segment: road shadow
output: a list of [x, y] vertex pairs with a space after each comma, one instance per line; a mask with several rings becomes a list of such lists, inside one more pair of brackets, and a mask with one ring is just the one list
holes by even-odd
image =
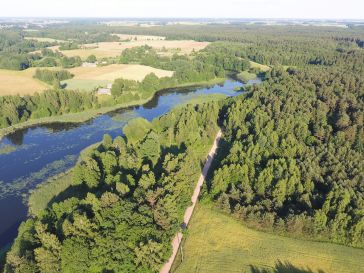
[[251, 265], [250, 264], [251, 272], [252, 273], [317, 273], [326, 273], [322, 270], [314, 271], [307, 267], [308, 268], [300, 268], [296, 266], [295, 266], [289, 262], [283, 262], [279, 260], [278, 260], [273, 268], [265, 268], [257, 266]]

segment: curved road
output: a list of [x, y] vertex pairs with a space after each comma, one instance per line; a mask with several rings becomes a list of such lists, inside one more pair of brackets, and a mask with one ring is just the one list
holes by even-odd
[[[200, 177], [194, 190], [194, 192], [191, 198], [192, 205], [186, 209], [184, 216], [184, 221], [182, 225], [187, 226], [192, 216], [194, 209], [195, 208], [200, 191], [206, 176], [208, 172], [215, 154], [220, 139], [222, 134], [220, 129], [215, 138], [214, 143], [208, 155]], [[169, 260], [165, 263], [159, 273], [169, 273], [178, 251], [181, 241], [183, 235], [179, 231], [175, 236], [172, 242], [173, 252]]]

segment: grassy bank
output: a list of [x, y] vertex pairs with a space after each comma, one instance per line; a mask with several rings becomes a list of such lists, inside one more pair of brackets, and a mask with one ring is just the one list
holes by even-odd
[[[42, 118], [31, 120], [0, 129], [0, 139], [8, 134], [15, 132], [17, 130], [26, 128], [31, 127], [36, 125], [54, 123], [80, 123], [85, 122], [97, 116], [123, 108], [134, 106], [141, 105], [151, 100], [159, 90], [149, 97], [145, 99], [141, 99], [125, 103], [112, 106], [99, 108], [76, 113], [72, 113], [56, 116]], [[225, 78], [216, 78], [209, 81], [195, 82], [182, 84], [172, 87], [175, 88], [194, 86], [206, 86], [221, 83], [225, 81]]]
[[[46, 181], [38, 185], [35, 189], [30, 191], [30, 194], [28, 200], [29, 215], [35, 215], [47, 207], [52, 200], [55, 200], [56, 197], [62, 198], [67, 195], [71, 195], [75, 196], [74, 191], [70, 187], [72, 183], [73, 169], [72, 167], [71, 169], [64, 173], [59, 174], [50, 178]], [[90, 153], [93, 149], [97, 148], [100, 144], [99, 142], [89, 146], [80, 152], [80, 155], [78, 161], [80, 161]]]
[[257, 77], [257, 75], [253, 73], [251, 73], [247, 71], [244, 71], [236, 75], [236, 76], [240, 81], [244, 82], [248, 82], [250, 80], [256, 79]]
[[187, 237], [184, 241], [183, 248], [184, 261], [181, 263], [181, 252], [175, 261], [173, 273], [196, 272], [202, 273], [207, 272], [211, 273], [218, 272], [246, 272], [265, 273], [286, 272], [309, 273], [317, 272], [332, 273], [361, 272], [364, 267], [364, 250], [352, 248], [340, 245], [288, 238], [253, 230], [246, 227], [240, 222], [228, 216], [205, 204], [199, 204], [190, 225]]

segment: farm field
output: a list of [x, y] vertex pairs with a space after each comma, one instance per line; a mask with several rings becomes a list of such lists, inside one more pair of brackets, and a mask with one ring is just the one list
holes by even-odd
[[[177, 51], [184, 54], [190, 54], [193, 50], [197, 51], [202, 49], [206, 47], [210, 42], [199, 42], [191, 40], [136, 40], [138, 41], [122, 42], [103, 42], [95, 44], [85, 44], [82, 49], [70, 50], [65, 50], [60, 52], [69, 57], [79, 56], [83, 59], [86, 59], [89, 55], [94, 55], [99, 58], [108, 57], [115, 57], [120, 55], [122, 51], [128, 48], [138, 47], [139, 46], [148, 45], [158, 50], [162, 50], [164, 47], [166, 50]], [[54, 50], [59, 50], [59, 46], [49, 47]]]
[[163, 36], [145, 35], [140, 35], [122, 34], [111, 34], [117, 36], [122, 40], [135, 40], [142, 41], [159, 40], [163, 40], [167, 39]]
[[147, 74], [153, 73], [160, 77], [169, 77], [173, 75], [173, 71], [163, 70], [147, 66], [142, 65], [126, 64], [113, 64], [108, 66], [94, 67], [77, 67], [68, 70], [74, 75], [74, 78], [61, 82], [66, 85], [66, 89], [77, 89], [82, 90], [89, 91], [99, 86], [105, 86], [109, 83], [112, 83], [115, 79], [120, 78], [129, 79], [131, 80], [142, 81]]
[[29, 40], [35, 40], [39, 42], [49, 42], [51, 43], [56, 42], [60, 43], [64, 42], [68, 42], [64, 40], [60, 40], [51, 38], [41, 37], [24, 37], [24, 39]]
[[33, 78], [36, 68], [31, 68], [21, 71], [16, 71], [10, 70], [0, 69], [0, 96], [9, 95], [17, 95], [15, 94], [24, 95], [30, 95], [36, 92], [43, 91], [49, 88], [47, 84]]
[[352, 248], [334, 244], [299, 240], [256, 231], [248, 228], [236, 220], [204, 204], [199, 204], [192, 219], [188, 232], [188, 236], [183, 245], [184, 262], [180, 262], [181, 254], [176, 258], [173, 273], [191, 273], [196, 272], [203, 273], [238, 272], [267, 273], [286, 273], [290, 272], [297, 273], [331, 273], [362, 272], [364, 265], [364, 250]]

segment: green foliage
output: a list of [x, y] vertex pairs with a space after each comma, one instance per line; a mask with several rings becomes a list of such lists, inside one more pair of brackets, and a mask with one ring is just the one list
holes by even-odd
[[97, 61], [97, 59], [95, 55], [91, 55], [87, 57], [89, 58], [86, 59], [86, 62], [92, 63], [96, 63]]
[[49, 84], [54, 84], [54, 82], [58, 82], [59, 83], [61, 81], [73, 78], [74, 74], [73, 76], [69, 71], [65, 70], [59, 70], [57, 71], [44, 69], [44, 70], [37, 69], [35, 73], [34, 77]]
[[[155, 120], [151, 123], [139, 118], [125, 127], [125, 137], [119, 136], [112, 141], [110, 136], [105, 135], [101, 144], [83, 154], [82, 159], [72, 171], [72, 184], [65, 191], [69, 192], [53, 198], [47, 208], [37, 213], [34, 218], [22, 224], [18, 237], [8, 255], [5, 272], [158, 272], [161, 266], [168, 258], [171, 252], [170, 242], [175, 233], [180, 227], [186, 207], [190, 204], [190, 199], [201, 170], [201, 163], [210, 147], [206, 143], [211, 143], [217, 132], [217, 122], [219, 107], [214, 101], [208, 104], [175, 109], [170, 113]], [[171, 132], [169, 128], [177, 128]]]
[[363, 206], [362, 182], [364, 178], [364, 154], [356, 146], [363, 133], [363, 83], [359, 75], [340, 67], [332, 68], [306, 67], [301, 69], [296, 68], [286, 71], [274, 69], [266, 74], [267, 81], [260, 86], [251, 87], [245, 95], [232, 99], [224, 106], [221, 118], [225, 130], [224, 139], [227, 147], [219, 153], [222, 160], [218, 165], [211, 182], [210, 192], [213, 199], [217, 201], [221, 208], [245, 220], [250, 224], [265, 230], [275, 230], [282, 231], [282, 222], [284, 231], [294, 235], [329, 240], [333, 242], [364, 247]]
[[79, 48], [79, 45], [77, 43], [71, 42], [67, 42], [65, 43], [61, 43], [60, 48], [59, 46], [59, 50], [74, 50]]

